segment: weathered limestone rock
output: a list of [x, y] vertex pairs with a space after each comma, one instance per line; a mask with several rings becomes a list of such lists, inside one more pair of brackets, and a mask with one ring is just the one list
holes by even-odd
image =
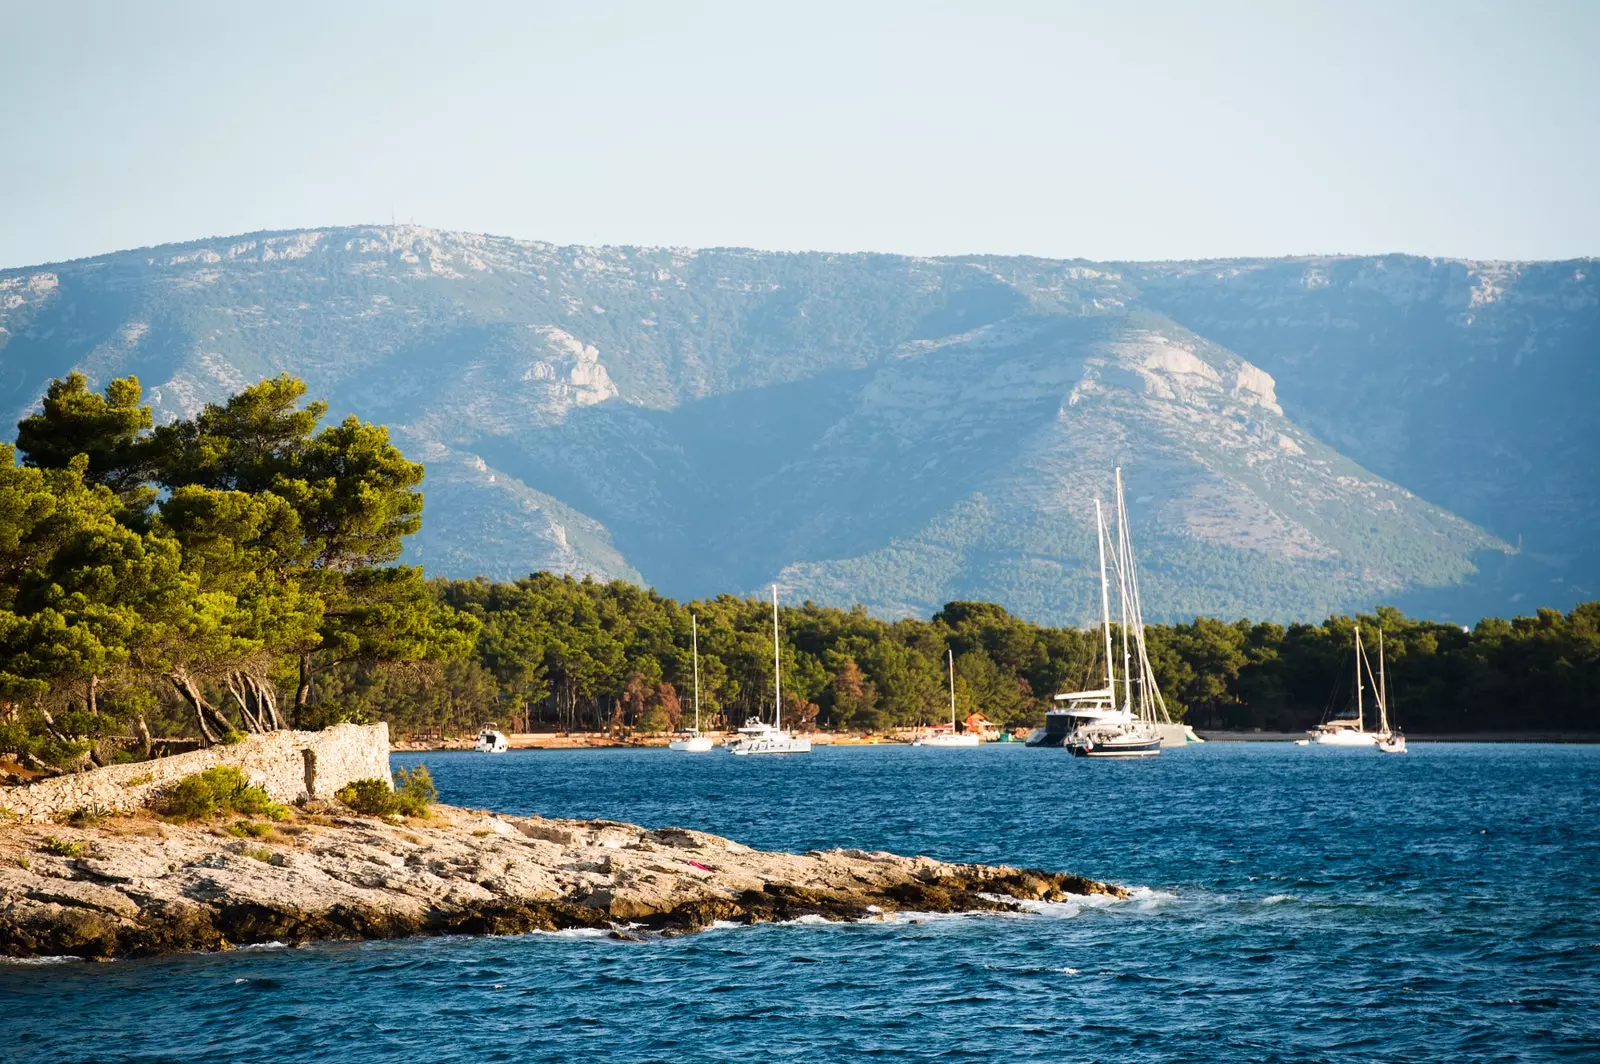
[[[716, 836], [678, 828], [651, 830], [613, 822], [510, 817], [438, 806], [429, 819], [401, 822], [304, 813], [263, 839], [233, 837], [222, 824], [177, 826], [142, 815], [110, 819], [90, 829], [12, 825], [0, 829], [0, 955], [135, 956], [265, 942], [461, 933], [515, 933], [583, 927], [686, 933], [723, 921], [751, 923], [815, 915], [842, 921], [898, 911], [1009, 911], [1021, 900], [1057, 900], [1072, 894], [1126, 895], [1124, 889], [1071, 875], [850, 850], [790, 854], [756, 851]], [[49, 841], [84, 844], [82, 857], [45, 852]]]

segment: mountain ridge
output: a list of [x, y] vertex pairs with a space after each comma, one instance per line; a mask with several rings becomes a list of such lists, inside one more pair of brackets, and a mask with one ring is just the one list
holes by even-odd
[[[1575, 388], [1551, 407], [1559, 433], [1538, 459], [1583, 446], [1582, 400], [1597, 392], [1578, 355], [1600, 333], [1591, 260], [1531, 264], [1366, 256], [1111, 263], [1018, 257], [571, 246], [403, 226], [245, 233], [0, 272], [0, 401], [20, 416], [51, 377], [79, 367], [97, 381], [137, 372], [159, 416], [174, 416], [261, 375], [293, 371], [342, 410], [389, 424], [406, 453], [428, 464], [429, 517], [411, 557], [448, 575], [516, 576], [534, 568], [645, 580], [676, 596], [747, 590], [778, 577], [795, 593], [890, 613], [929, 612], [951, 598], [992, 597], [1039, 621], [1082, 620], [1086, 585], [1084, 506], [1118, 460], [1128, 465], [1136, 537], [1149, 564], [1152, 616], [1237, 612], [1284, 618], [1432, 593], [1469, 610], [1557, 575], [1580, 590], [1600, 569], [1580, 534], [1596, 508], [1592, 487], [1573, 463], [1552, 472], [1547, 499], [1502, 475], [1484, 486], [1440, 468], [1451, 447], [1528, 461], [1505, 424], [1485, 441], [1444, 440], [1426, 465], [1400, 430], [1423, 431], [1403, 405], [1425, 398], [1383, 394], [1380, 414], [1363, 413], [1374, 383], [1340, 373], [1346, 361], [1389, 359], [1394, 376], [1442, 367], [1460, 377], [1436, 388], [1481, 403], [1482, 372], [1451, 362], [1452, 351], [1498, 357], [1515, 330], [1503, 307], [1540, 308], [1526, 362], [1537, 363], [1550, 335]], [[1509, 501], [1563, 522], [1518, 555], [1497, 511]], [[1426, 349], [1350, 343], [1346, 321], [1423, 338]]]

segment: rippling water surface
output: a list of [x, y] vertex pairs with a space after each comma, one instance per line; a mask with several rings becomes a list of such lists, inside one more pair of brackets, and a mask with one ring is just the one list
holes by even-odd
[[396, 764], [429, 763], [446, 801], [498, 810], [688, 826], [775, 848], [859, 847], [1074, 871], [1143, 888], [1131, 902], [1045, 906], [1033, 915], [949, 917], [844, 926], [809, 924], [718, 929], [692, 937], [636, 943], [582, 934], [344, 944], [117, 963], [0, 966], [0, 1059], [8, 1061], [729, 1061], [875, 1059], [1050, 1061], [1514, 1061], [1600, 1058], [1600, 747], [1419, 745], [1406, 757], [1261, 744], [1208, 744], [1142, 762], [1085, 762], [1055, 751], [996, 745], [975, 749], [821, 748], [810, 757], [760, 759], [647, 750], [396, 756]]

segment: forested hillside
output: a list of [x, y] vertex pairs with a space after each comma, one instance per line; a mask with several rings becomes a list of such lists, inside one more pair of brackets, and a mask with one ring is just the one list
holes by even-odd
[[432, 575], [513, 579], [537, 570], [637, 581], [682, 598], [782, 585], [790, 596], [895, 617], [929, 617], [949, 600], [993, 600], [1038, 623], [1082, 622], [1093, 616], [1091, 503], [1121, 463], [1152, 616], [1245, 615], [1283, 621], [1399, 601], [1460, 622], [1547, 601], [1566, 608], [1600, 589], [1600, 559], [1588, 545], [1598, 506], [1591, 473], [1600, 293], [1591, 263], [1501, 264], [1386, 257], [1109, 265], [1023, 258], [763, 253], [736, 249], [582, 248], [399, 226], [251, 234], [0, 273], [0, 401], [20, 417], [35, 409], [49, 381], [77, 368], [97, 387], [131, 373], [145, 384], [156, 422], [188, 419], [253, 381], [286, 372], [305, 380], [335, 411], [385, 423], [408, 460], [427, 463], [430, 519], [404, 553]]

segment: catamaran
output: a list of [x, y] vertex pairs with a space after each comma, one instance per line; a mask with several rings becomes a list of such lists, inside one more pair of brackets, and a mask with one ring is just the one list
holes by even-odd
[[[1379, 630], [1379, 669], [1375, 677], [1362, 645], [1361, 628], [1358, 622], [1354, 634], [1354, 676], [1355, 716], [1328, 719], [1308, 733], [1308, 739], [1298, 741], [1302, 745], [1367, 748], [1375, 746], [1384, 753], [1406, 753], [1406, 741], [1403, 735], [1391, 729], [1388, 718], [1386, 678], [1384, 669], [1383, 634]], [[1364, 698], [1366, 686], [1365, 680], [1371, 681], [1379, 716], [1378, 731], [1367, 731]]]
[[955, 678], [953, 660], [953, 650], [947, 647], [947, 656], [949, 668], [950, 702], [950, 728], [948, 732], [938, 731], [913, 742], [913, 746], [964, 747], [974, 747], [980, 745], [980, 737], [975, 730], [957, 733], [956, 726]]
[[1058, 706], [1047, 713], [1045, 727], [1028, 739], [1028, 745], [1066, 746], [1075, 757], [1149, 757], [1159, 755], [1163, 741], [1157, 722], [1171, 722], [1149, 661], [1120, 468], [1115, 475], [1117, 533], [1113, 547], [1112, 567], [1117, 577], [1123, 666], [1120, 704], [1114, 660], [1106, 544], [1112, 538], [1099, 499], [1095, 503], [1105, 662], [1105, 687], [1055, 696]]
[[775, 724], [769, 725], [755, 717], [747, 719], [744, 726], [738, 729], [738, 738], [728, 745], [729, 753], [738, 755], [810, 753], [812, 749], [811, 740], [794, 736], [781, 728], [781, 647], [779, 630], [777, 585], [773, 584], [772, 590], [774, 658], [775, 672]]
[[698, 666], [697, 615], [691, 614], [694, 691], [695, 723], [694, 728], [679, 733], [669, 743], [669, 749], [686, 752], [707, 752], [713, 748], [712, 739], [700, 733], [700, 696]]

